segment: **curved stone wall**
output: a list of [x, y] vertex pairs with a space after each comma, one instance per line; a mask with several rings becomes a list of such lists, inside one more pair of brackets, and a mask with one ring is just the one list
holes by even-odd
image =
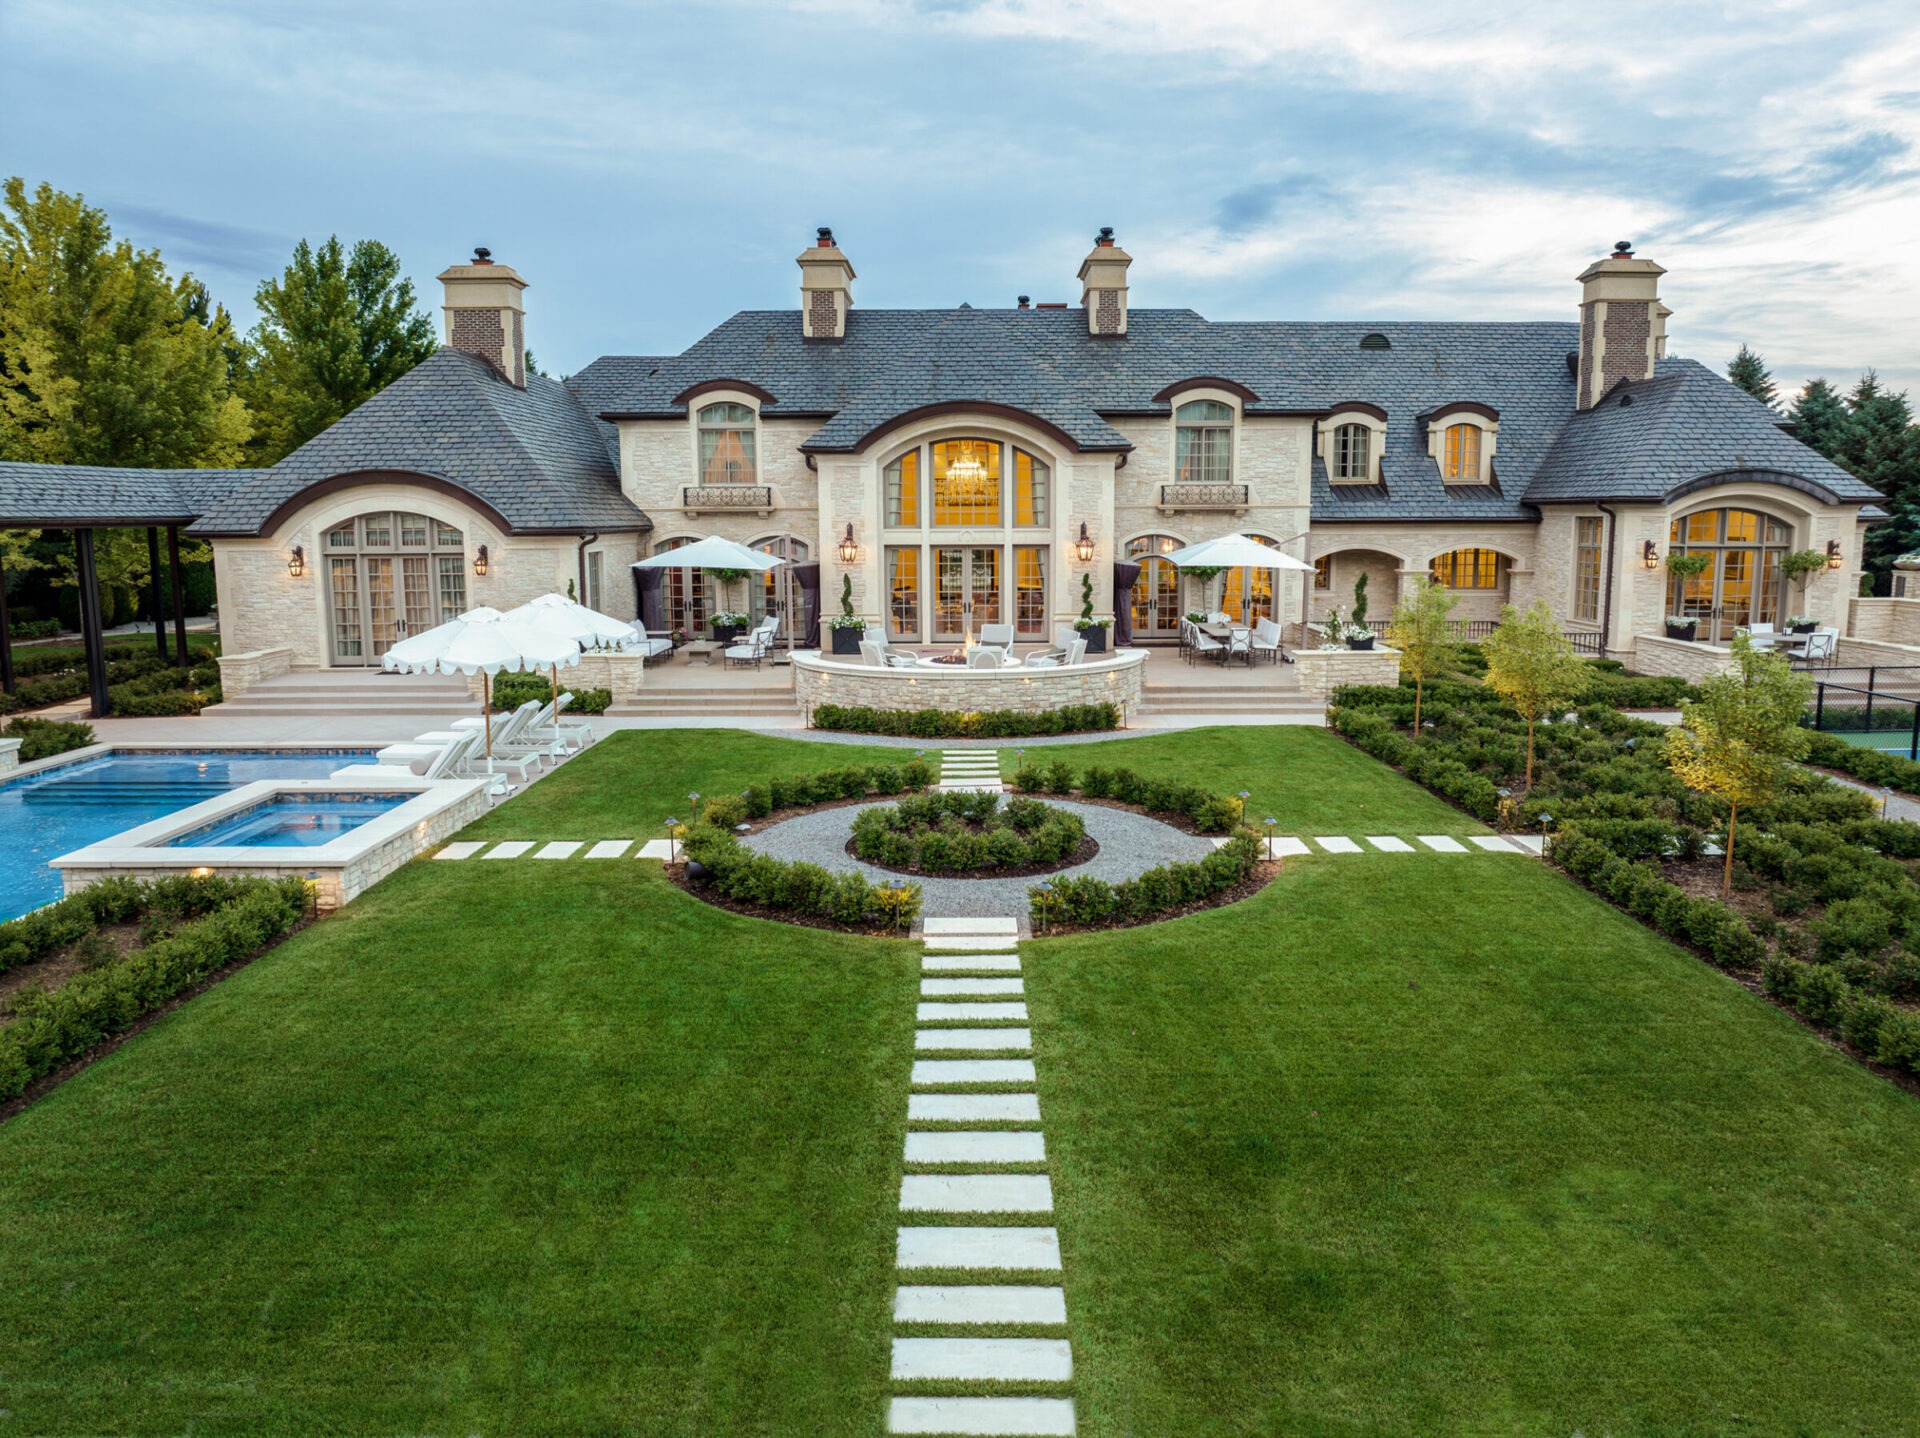
[[868, 706], [881, 709], [937, 709], [958, 712], [1005, 710], [1040, 712], [1068, 705], [1110, 702], [1120, 709], [1122, 723], [1141, 707], [1149, 651], [1136, 648], [1069, 667], [986, 669], [925, 665], [904, 669], [883, 669], [803, 651], [792, 656], [796, 697], [809, 721], [816, 705]]

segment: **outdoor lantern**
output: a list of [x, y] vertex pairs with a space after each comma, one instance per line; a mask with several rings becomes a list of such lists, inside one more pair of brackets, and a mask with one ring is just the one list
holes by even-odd
[[304, 548], [297, 544], [292, 547], [288, 561], [288, 571], [290, 576], [297, 579], [303, 576], [305, 567]]
[[850, 521], [846, 526], [844, 534], [839, 544], [839, 552], [842, 562], [850, 565], [856, 562], [858, 553], [853, 526]]
[[1647, 540], [1643, 542], [1641, 561], [1646, 570], [1656, 570], [1659, 566], [1659, 560], [1654, 541]]
[[1826, 547], [1827, 567], [1831, 570], [1838, 570], [1844, 567], [1839, 542], [1835, 540], [1829, 540]]
[[669, 843], [669, 850], [668, 863], [676, 862], [675, 853], [675, 836], [679, 821], [673, 816], [669, 816], [664, 820]]
[[488, 572], [489, 562], [488, 547], [484, 544], [480, 544], [477, 548], [473, 561], [473, 569], [476, 576], [484, 577]]
[[1095, 547], [1094, 542], [1089, 532], [1087, 524], [1083, 519], [1080, 525], [1079, 533], [1076, 543], [1076, 553], [1081, 562], [1086, 563], [1093, 559]]

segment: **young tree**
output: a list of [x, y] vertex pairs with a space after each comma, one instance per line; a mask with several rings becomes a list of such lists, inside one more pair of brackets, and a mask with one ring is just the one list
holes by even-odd
[[436, 346], [433, 322], [418, 306], [412, 283], [402, 276], [399, 259], [382, 243], [364, 239], [347, 248], [334, 236], [316, 248], [302, 239], [282, 276], [261, 282], [254, 297], [263, 317], [251, 333], [242, 387], [260, 420], [253, 453], [256, 463], [271, 464], [322, 431], [430, 355]]
[[1449, 588], [1417, 575], [1396, 605], [1388, 625], [1387, 643], [1400, 651], [1400, 672], [1416, 681], [1416, 698], [1413, 728], [1416, 739], [1420, 735], [1424, 683], [1458, 666], [1459, 646], [1453, 637], [1450, 616], [1458, 598]]
[[1793, 672], [1785, 657], [1754, 649], [1744, 633], [1733, 640], [1734, 669], [1703, 682], [1699, 701], [1682, 701], [1682, 722], [1665, 738], [1664, 757], [1675, 775], [1691, 788], [1720, 797], [1729, 805], [1722, 894], [1730, 893], [1738, 808], [1768, 802], [1777, 794], [1789, 762], [1804, 755], [1810, 740], [1800, 724], [1813, 684], [1810, 676]]
[[1542, 716], [1558, 711], [1586, 691], [1592, 672], [1586, 662], [1577, 655], [1545, 600], [1539, 600], [1523, 614], [1510, 605], [1503, 607], [1500, 624], [1482, 644], [1488, 667], [1485, 681], [1527, 722], [1526, 788], [1530, 790], [1534, 765], [1536, 723]]
[[1735, 385], [1770, 407], [1776, 404], [1777, 390], [1761, 357], [1742, 342], [1737, 354], [1729, 364], [1728, 377]]

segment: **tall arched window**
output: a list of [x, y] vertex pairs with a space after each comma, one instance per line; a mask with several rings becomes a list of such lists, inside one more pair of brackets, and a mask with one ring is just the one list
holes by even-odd
[[467, 608], [465, 540], [461, 530], [419, 513], [386, 511], [362, 515], [328, 529], [322, 537], [321, 548], [325, 556], [331, 664], [342, 667], [375, 664], [397, 640], [450, 620]]
[[1181, 483], [1228, 483], [1232, 481], [1232, 432], [1233, 410], [1229, 405], [1213, 400], [1195, 400], [1179, 406], [1175, 413], [1176, 444], [1175, 455], [1175, 481]]
[[1371, 450], [1372, 433], [1368, 426], [1354, 423], [1337, 426], [1333, 436], [1333, 478], [1337, 480], [1358, 481], [1371, 480], [1373, 476]]
[[1180, 577], [1177, 567], [1163, 556], [1181, 547], [1181, 542], [1169, 535], [1148, 535], [1131, 540], [1127, 546], [1127, 557], [1141, 568], [1131, 593], [1132, 629], [1135, 639], [1177, 636], [1182, 613], [1180, 605]]
[[1669, 540], [1672, 553], [1711, 555], [1709, 567], [1697, 577], [1669, 577], [1668, 612], [1696, 618], [1701, 622], [1695, 637], [1710, 642], [1727, 642], [1737, 629], [1757, 622], [1778, 623], [1783, 613], [1785, 582], [1778, 563], [1791, 545], [1791, 528], [1784, 522], [1754, 510], [1718, 509], [1699, 512], [1671, 521]]
[[1463, 422], [1450, 425], [1445, 430], [1442, 477], [1448, 480], [1474, 482], [1481, 478], [1481, 427], [1475, 424]]
[[754, 411], [738, 403], [722, 402], [705, 406], [698, 413], [700, 483], [707, 486], [730, 485], [750, 485], [756, 483]]

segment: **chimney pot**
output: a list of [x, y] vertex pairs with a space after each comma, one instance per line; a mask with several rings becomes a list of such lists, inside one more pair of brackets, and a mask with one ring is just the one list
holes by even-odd
[[1018, 308], [1024, 310], [1030, 308], [1030, 296], [1023, 294], [1017, 297]]
[[835, 242], [831, 228], [823, 226], [817, 228], [817, 247], [822, 248], [834, 247]]
[[1631, 257], [1633, 250], [1631, 241], [1625, 240], [1615, 242], [1614, 251], [1619, 254], [1626, 257]]
[[473, 248], [473, 263], [480, 265], [487, 265], [492, 263], [490, 248], [483, 246]]
[[1114, 243], [1114, 226], [1103, 226], [1099, 230], [1096, 240], [1097, 244], [1104, 247], [1111, 247]]

